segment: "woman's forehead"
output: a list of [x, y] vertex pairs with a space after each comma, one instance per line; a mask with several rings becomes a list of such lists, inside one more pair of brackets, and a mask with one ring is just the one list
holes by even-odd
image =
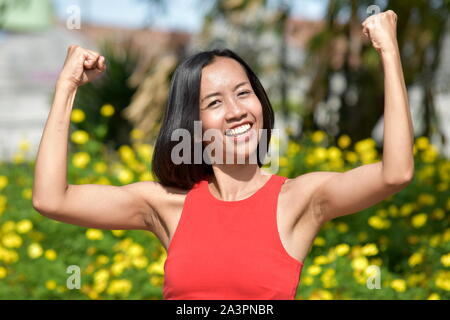
[[220, 57], [220, 59], [215, 60], [213, 63], [202, 69], [201, 86], [205, 89], [212, 86], [216, 87], [219, 86], [232, 86], [243, 81], [248, 81], [248, 78], [243, 68], [240, 63], [233, 59]]

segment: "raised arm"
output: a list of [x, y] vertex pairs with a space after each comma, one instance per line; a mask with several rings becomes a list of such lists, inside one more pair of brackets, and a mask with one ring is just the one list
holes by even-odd
[[367, 208], [398, 192], [409, 184], [413, 178], [414, 172], [413, 142], [414, 134], [402, 69], [396, 35], [396, 24], [397, 18], [396, 13], [389, 11], [369, 17], [363, 24], [363, 33], [369, 37], [374, 47], [380, 54], [382, 59], [384, 72], [385, 103], [384, 108], [384, 135], [383, 156], [381, 162], [364, 165], [343, 173], [335, 172], [317, 172], [311, 173], [317, 186], [312, 197], [311, 205], [320, 224], [337, 217], [357, 212]]
[[152, 193], [152, 189], [156, 189], [156, 182], [140, 182], [123, 186], [96, 185], [92, 184], [80, 185], [67, 185], [67, 160], [68, 138], [71, 113], [75, 96], [79, 86], [96, 78], [106, 69], [105, 59], [97, 53], [77, 46], [70, 46], [67, 55], [64, 65], [55, 87], [54, 100], [42, 136], [37, 156], [34, 176], [32, 198], [33, 207], [41, 214], [52, 219], [80, 226], [105, 229], [139, 229], [152, 231], [155, 213], [150, 204], [147, 195]]

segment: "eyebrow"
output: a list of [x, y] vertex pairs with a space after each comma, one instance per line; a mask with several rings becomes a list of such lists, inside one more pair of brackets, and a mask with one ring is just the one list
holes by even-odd
[[[201, 99], [201, 103], [206, 99], [210, 97], [215, 96], [220, 94], [220, 92], [214, 92], [216, 93], [212, 93], [205, 96], [205, 97]], [[244, 81], [246, 82], [242, 82], [235, 86], [233, 90], [234, 91], [241, 86], [248, 83], [248, 81]]]

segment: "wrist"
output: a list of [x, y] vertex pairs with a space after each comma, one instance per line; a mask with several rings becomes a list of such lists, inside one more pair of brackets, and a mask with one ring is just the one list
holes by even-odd
[[385, 48], [381, 48], [380, 52], [382, 57], [389, 57], [393, 56], [395, 57], [400, 56], [400, 54], [398, 46], [393, 46], [391, 47]]
[[71, 92], [76, 91], [78, 88], [79, 87], [75, 84], [71, 82], [59, 79], [58, 79], [55, 86], [57, 90], [63, 90]]

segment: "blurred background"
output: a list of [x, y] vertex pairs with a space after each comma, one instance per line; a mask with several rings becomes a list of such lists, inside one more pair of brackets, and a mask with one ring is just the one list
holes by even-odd
[[[153, 234], [136, 231], [88, 229], [59, 223], [42, 217], [31, 207], [31, 187], [36, 153], [52, 101], [55, 82], [63, 65], [68, 46], [74, 44], [99, 52], [107, 58], [108, 68], [105, 76], [78, 89], [71, 120], [68, 175], [69, 183], [123, 184], [154, 179], [151, 173], [151, 156], [167, 99], [171, 77], [177, 65], [193, 53], [220, 47], [232, 49], [246, 60], [258, 75], [270, 98], [276, 114], [275, 126], [281, 133], [270, 142], [280, 147], [279, 174], [290, 177], [317, 170], [344, 171], [360, 165], [381, 161], [383, 139], [384, 85], [380, 57], [361, 33], [361, 24], [370, 14], [391, 9], [398, 15], [397, 34], [414, 127], [416, 175], [413, 184], [398, 194], [359, 214], [340, 218], [328, 223], [316, 240], [306, 261], [297, 294], [297, 299], [448, 299], [450, 289], [449, 164], [450, 146], [450, 51], [449, 0], [374, 1], [290, 0], [108, 0], [0, 0], [0, 224], [0, 298], [74, 299], [112, 299], [117, 298], [160, 299], [165, 252]], [[67, 289], [65, 268], [71, 263], [80, 265], [86, 277], [80, 290]], [[382, 271], [382, 290], [369, 290], [366, 285], [368, 265], [378, 265]]]

